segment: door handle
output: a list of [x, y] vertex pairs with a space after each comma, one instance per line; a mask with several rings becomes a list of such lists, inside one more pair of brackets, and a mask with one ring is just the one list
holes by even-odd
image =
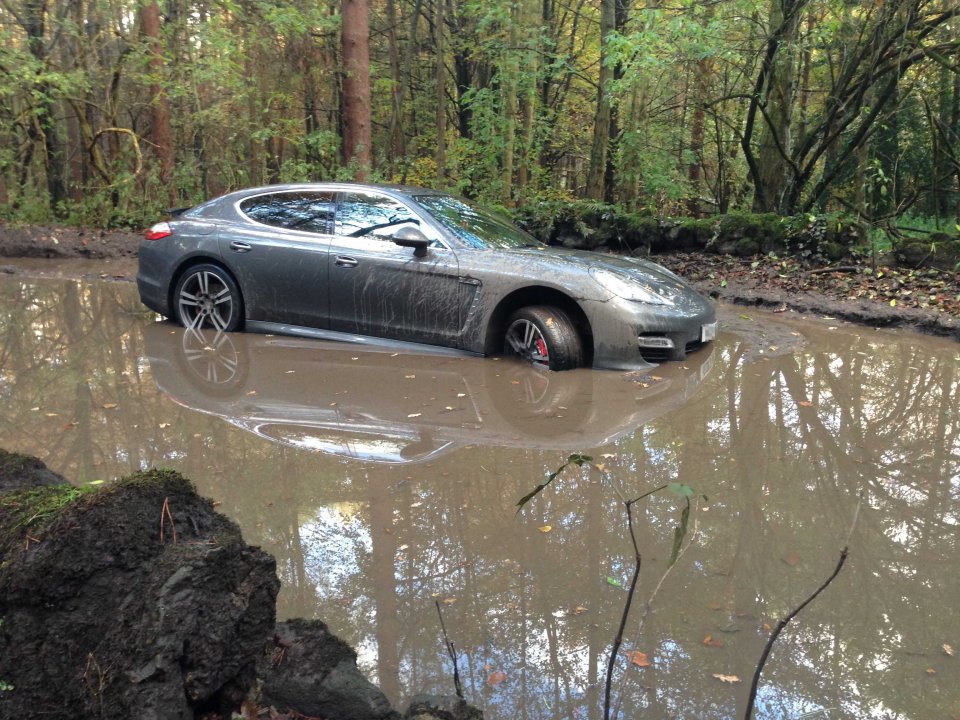
[[358, 266], [358, 260], [350, 256], [338, 255], [335, 260], [335, 264], [340, 267], [351, 268]]
[[231, 249], [237, 252], [243, 253], [248, 252], [252, 250], [252, 246], [246, 242], [240, 241], [233, 241], [229, 244]]

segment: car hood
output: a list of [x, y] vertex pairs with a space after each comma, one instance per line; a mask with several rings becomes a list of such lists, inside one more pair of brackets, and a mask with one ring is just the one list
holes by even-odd
[[510, 254], [527, 259], [536, 257], [540, 262], [569, 267], [582, 267], [585, 272], [591, 269], [603, 269], [650, 283], [678, 289], [693, 289], [691, 285], [667, 269], [653, 262], [642, 258], [552, 247], [526, 248], [508, 251]]

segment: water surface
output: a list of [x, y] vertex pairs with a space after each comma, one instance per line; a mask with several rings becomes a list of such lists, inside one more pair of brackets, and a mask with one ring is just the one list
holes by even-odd
[[[413, 691], [453, 692], [452, 667], [442, 643], [436, 606], [439, 602], [468, 698], [492, 718], [600, 718], [606, 663], [635, 563], [622, 501], [669, 482], [696, 490], [682, 554], [666, 573], [684, 499], [666, 490], [635, 506], [634, 520], [643, 565], [614, 688], [623, 717], [722, 718], [742, 716], [751, 677], [770, 628], [814, 591], [833, 570], [847, 541], [850, 555], [836, 581], [787, 628], [774, 649], [761, 682], [759, 718], [956, 718], [960, 708], [960, 638], [960, 472], [958, 346], [940, 339], [726, 308], [725, 330], [711, 348], [643, 375], [585, 371], [546, 375], [504, 360], [405, 355], [280, 337], [192, 335], [143, 311], [130, 284], [9, 277], [0, 282], [0, 447], [35, 454], [76, 483], [106, 480], [152, 465], [179, 469], [240, 525], [247, 540], [275, 554], [282, 582], [279, 615], [319, 617], [359, 650], [361, 664], [397, 702]], [[518, 514], [516, 503], [576, 451], [593, 457], [593, 469], [571, 467]]]

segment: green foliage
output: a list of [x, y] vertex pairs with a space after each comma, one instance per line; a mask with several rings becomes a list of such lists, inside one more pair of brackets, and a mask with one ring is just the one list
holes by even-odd
[[[143, 3], [93, 1], [83, 4], [13, 1], [0, 18], [0, 209], [7, 220], [141, 227], [167, 205], [185, 205], [235, 188], [270, 182], [355, 177], [358, 171], [340, 158], [342, 65], [338, 8], [299, 0], [222, 0], [214, 6], [187, 2], [164, 16], [157, 58], [138, 21]], [[641, 208], [660, 218], [750, 208], [752, 190], [744, 146], [757, 153], [762, 120], [744, 144], [746, 99], [752, 95], [773, 19], [769, 2], [699, 3], [690, 0], [630, 8], [621, 27], [600, 43], [598, 3], [587, 3], [573, 12], [528, 2], [467, 0], [446, 8], [445, 58], [445, 186], [485, 202], [553, 202], [565, 216], [532, 218], [548, 232], [603, 248], [701, 247], [706, 240], [731, 238], [739, 253], [764, 252], [797, 237], [773, 222], [736, 229], [736, 216], [711, 229], [702, 218], [676, 220], [664, 237], [643, 212], [637, 216], [562, 205], [584, 193], [591, 152], [601, 56], [616, 76], [603, 90], [615, 113], [604, 196], [631, 213]], [[777, 63], [790, 63], [794, 78], [804, 77], [803, 92], [793, 92], [788, 154], [807, 148], [788, 174], [802, 185], [781, 211], [815, 206], [818, 214], [844, 206], [878, 222], [908, 206], [927, 216], [955, 217], [960, 198], [948, 159], [957, 155], [954, 87], [948, 65], [960, 46], [954, 27], [924, 15], [904, 34], [896, 35], [902, 0], [880, 5], [859, 1], [807, 4], [796, 35], [778, 49]], [[370, 23], [374, 178], [437, 186], [435, 4], [396, 3], [373, 8]], [[860, 65], [879, 53], [911, 60], [868, 133], [857, 133], [880, 92], [866, 92], [867, 103], [841, 97], [841, 77], [869, 84], [891, 76]], [[162, 97], [168, 105], [174, 172], [161, 183], [152, 112]], [[829, 221], [822, 239], [797, 251], [828, 257], [850, 245], [844, 237], [830, 238]], [[129, 141], [109, 128], [136, 132], [145, 165], [139, 173]], [[850, 124], [823, 129], [820, 119], [837, 116]], [[508, 158], [512, 158], [513, 178], [503, 175]], [[31, 39], [28, 32], [43, 27], [45, 36]], [[816, 198], [811, 186], [828, 179]], [[925, 53], [903, 52], [921, 42]]]

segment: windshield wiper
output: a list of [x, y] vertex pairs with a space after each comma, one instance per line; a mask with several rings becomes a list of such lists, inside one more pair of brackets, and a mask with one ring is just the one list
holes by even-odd
[[360, 237], [368, 234], [376, 230], [399, 224], [412, 223], [420, 226], [420, 221], [415, 218], [397, 218], [395, 217], [386, 222], [359, 229], [349, 234], [348, 237]]

